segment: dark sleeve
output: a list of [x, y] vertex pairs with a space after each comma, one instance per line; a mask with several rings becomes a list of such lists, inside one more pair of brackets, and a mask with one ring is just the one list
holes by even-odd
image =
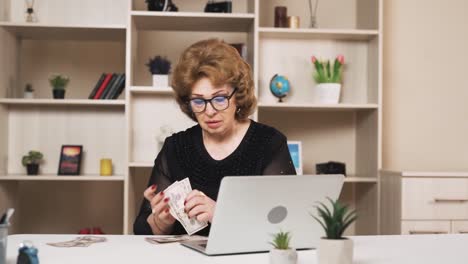
[[296, 175], [295, 167], [294, 167], [287, 144], [287, 139], [284, 135], [277, 131], [277, 134], [273, 136], [272, 141], [272, 149], [271, 153], [268, 158], [266, 166], [263, 171], [263, 175]]
[[[172, 183], [172, 179], [169, 172], [168, 165], [168, 140], [166, 139], [164, 144], [156, 159], [155, 160], [150, 179], [149, 178], [148, 187], [156, 183], [157, 187], [156, 193], [157, 192], [164, 190]], [[133, 227], [134, 234], [139, 235], [153, 235], [152, 229], [147, 222], [147, 218], [151, 213], [151, 207], [148, 201], [144, 197], [137, 217], [135, 220]]]

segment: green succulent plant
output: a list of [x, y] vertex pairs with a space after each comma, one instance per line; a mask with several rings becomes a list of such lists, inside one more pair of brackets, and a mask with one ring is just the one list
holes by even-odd
[[339, 55], [334, 59], [333, 70], [331, 66], [330, 60], [320, 60], [313, 56], [311, 58], [312, 63], [315, 68], [315, 72], [312, 76], [317, 84], [324, 83], [340, 83], [342, 79], [342, 69], [344, 62], [344, 55]]
[[291, 237], [290, 232], [284, 232], [280, 231], [279, 233], [271, 235], [273, 236], [273, 240], [272, 242], [268, 242], [276, 249], [283, 250], [285, 250], [289, 249], [289, 245]]
[[341, 204], [338, 200], [334, 201], [330, 198], [326, 198], [330, 201], [332, 207], [329, 209], [325, 204], [321, 203], [316, 207], [318, 212], [318, 217], [313, 215], [312, 215], [320, 224], [324, 229], [326, 234], [326, 239], [343, 239], [343, 234], [348, 227], [357, 219], [357, 214], [355, 210], [350, 210], [348, 206]]
[[49, 78], [49, 82], [52, 87], [57, 90], [65, 89], [70, 80], [69, 77], [63, 75], [57, 74], [58, 75], [53, 75]]
[[30, 151], [29, 151], [28, 155], [26, 155], [22, 157], [22, 164], [23, 166], [27, 166], [27, 164], [38, 164], [42, 161], [43, 155], [41, 152], [32, 150]]

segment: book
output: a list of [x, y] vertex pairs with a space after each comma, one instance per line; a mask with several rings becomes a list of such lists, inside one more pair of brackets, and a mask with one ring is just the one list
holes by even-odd
[[117, 74], [117, 76], [115, 82], [113, 82], [111, 88], [110, 86], [109, 91], [106, 95], [104, 99], [112, 99], [113, 95], [115, 94], [118, 89], [118, 86], [122, 77], [123, 74]]
[[125, 87], [125, 78], [126, 80], [125, 74], [122, 74], [123, 78], [121, 78], [120, 85], [119, 83], [118, 89], [112, 98], [113, 99], [117, 99], [120, 95], [124, 89]]
[[104, 91], [104, 90], [110, 81], [111, 77], [112, 79], [112, 74], [108, 73], [105, 78], [103, 82], [96, 93], [96, 94], [93, 99], [99, 99], [102, 94]]
[[108, 84], [99, 98], [100, 99], [105, 99], [107, 95], [110, 91], [112, 86], [117, 80], [118, 75], [115, 73], [113, 73], [111, 79]]
[[102, 83], [104, 80], [106, 76], [106, 74], [104, 73], [102, 73], [98, 81], [88, 97], [88, 99], [93, 99]]
[[247, 60], [247, 48], [246, 44], [242, 43], [231, 43], [230, 45], [234, 47], [238, 52], [244, 60]]

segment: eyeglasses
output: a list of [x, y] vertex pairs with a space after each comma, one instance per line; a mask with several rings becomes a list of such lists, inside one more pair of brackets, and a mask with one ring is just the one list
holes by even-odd
[[214, 109], [218, 111], [222, 111], [228, 108], [229, 106], [229, 102], [231, 98], [237, 90], [237, 88], [235, 88], [231, 94], [227, 96], [216, 96], [210, 99], [198, 98], [194, 98], [189, 100], [189, 104], [191, 108], [191, 110], [195, 113], [200, 113], [205, 111], [206, 109], [207, 103], [209, 102]]

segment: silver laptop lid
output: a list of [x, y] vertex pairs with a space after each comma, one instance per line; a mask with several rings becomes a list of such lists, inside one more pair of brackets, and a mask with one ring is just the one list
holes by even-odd
[[320, 238], [325, 233], [310, 213], [316, 214], [316, 207], [318, 201], [325, 202], [327, 196], [334, 200], [338, 198], [342, 188], [344, 180], [344, 175], [309, 175], [297, 176], [242, 176], [226, 177], [222, 180], [212, 225], [205, 253], [209, 255], [267, 251], [271, 249], [271, 245], [267, 244], [273, 239], [271, 235], [280, 231], [288, 231], [292, 233], [291, 246], [295, 248], [313, 248], [317, 246]]

